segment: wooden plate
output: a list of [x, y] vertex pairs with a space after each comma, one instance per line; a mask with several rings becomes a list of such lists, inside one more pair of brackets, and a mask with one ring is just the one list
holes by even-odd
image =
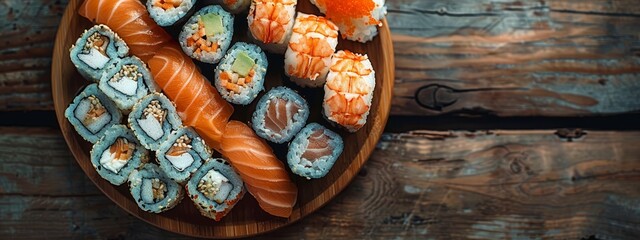
[[[291, 174], [293, 181], [298, 185], [299, 193], [297, 203], [290, 218], [286, 219], [272, 216], [261, 210], [253, 197], [248, 193], [221, 222], [217, 222], [201, 216], [188, 198], [173, 209], [161, 214], [148, 213], [139, 209], [130, 194], [126, 185], [114, 186], [102, 179], [91, 165], [89, 154], [91, 145], [79, 136], [64, 116], [64, 110], [82, 88], [88, 84], [77, 72], [69, 57], [69, 49], [85, 29], [91, 27], [91, 23], [77, 14], [77, 9], [83, 0], [71, 0], [62, 19], [57, 35], [54, 49], [52, 69], [52, 84], [54, 103], [58, 122], [65, 139], [77, 162], [87, 175], [102, 192], [122, 208], [135, 216], [160, 228], [190, 236], [216, 238], [246, 237], [274, 230], [297, 221], [321, 207], [343, 190], [369, 157], [382, 133], [388, 117], [394, 78], [393, 48], [389, 29], [385, 18], [379, 36], [365, 45], [341, 39], [337, 49], [345, 49], [368, 54], [376, 72], [376, 86], [371, 111], [367, 123], [359, 132], [351, 134], [331, 126], [331, 128], [341, 134], [345, 143], [345, 150], [325, 178], [314, 180], [307, 180]], [[321, 116], [323, 89], [302, 89], [289, 82], [283, 74], [283, 57], [276, 55], [269, 55], [269, 68], [266, 83], [267, 90], [274, 86], [285, 85], [293, 88], [298, 91], [309, 101], [312, 113], [308, 122], [318, 122], [326, 126], [330, 126]], [[251, 105], [247, 107], [236, 107], [233, 118], [247, 122], [255, 106]], [[302, 12], [318, 14], [318, 10], [310, 4], [308, 0], [300, 0], [297, 10]], [[236, 35], [246, 33], [246, 16], [236, 16]], [[286, 145], [271, 144], [280, 159], [285, 159]], [[199, 64], [204, 75], [212, 79], [213, 69], [211, 65]], [[167, 29], [174, 34], [176, 29]], [[243, 40], [241, 36], [233, 39]]]

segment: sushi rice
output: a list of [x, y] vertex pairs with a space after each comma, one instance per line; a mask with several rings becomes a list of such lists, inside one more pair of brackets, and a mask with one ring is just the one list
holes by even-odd
[[[246, 105], [252, 102], [257, 96], [260, 91], [264, 90], [264, 80], [268, 66], [268, 62], [265, 54], [258, 46], [242, 42], [238, 42], [232, 46], [215, 70], [215, 86], [224, 99], [231, 103], [242, 105]], [[242, 67], [243, 63], [245, 65], [253, 64], [249, 67]]]
[[70, 58], [80, 74], [86, 79], [97, 83], [101, 78], [105, 70], [115, 65], [119, 58], [123, 58], [128, 55], [129, 49], [126, 43], [107, 26], [102, 25], [96, 25], [89, 29], [85, 30], [81, 36], [70, 49]]
[[81, 137], [90, 142], [93, 143], [97, 142], [105, 133], [107, 129], [116, 124], [120, 123], [122, 116], [121, 112], [117, 108], [115, 104], [103, 93], [98, 88], [98, 84], [93, 83], [87, 86], [79, 95], [74, 98], [73, 102], [69, 105], [65, 111], [65, 116]]
[[184, 190], [180, 185], [166, 176], [156, 164], [147, 163], [139, 170], [133, 170], [128, 179], [130, 192], [140, 209], [148, 212], [157, 213], [163, 212], [171, 209], [181, 202], [184, 196]]
[[[202, 62], [214, 64], [219, 62], [229, 48], [232, 38], [234, 29], [233, 25], [235, 17], [218, 5], [211, 5], [201, 9], [192, 16], [184, 26], [179, 35], [179, 42], [184, 52], [191, 57]], [[212, 25], [222, 25], [207, 31], [206, 24], [209, 19], [216, 19], [211, 21], [217, 23]]]
[[105, 136], [93, 145], [90, 155], [92, 164], [100, 176], [114, 185], [120, 185], [128, 180], [129, 175], [134, 169], [138, 169], [144, 163], [148, 162], [148, 151], [143, 147], [139, 143], [131, 131], [125, 125], [114, 125], [105, 132]]

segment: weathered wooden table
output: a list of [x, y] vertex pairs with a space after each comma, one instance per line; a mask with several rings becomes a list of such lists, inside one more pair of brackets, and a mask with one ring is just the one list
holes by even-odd
[[[397, 0], [388, 2], [388, 18], [393, 34], [397, 68], [392, 113], [387, 130], [369, 161], [350, 186], [327, 206], [296, 224], [264, 236], [268, 238], [442, 238], [575, 238], [640, 239], [640, 49], [640, 3], [636, 0]], [[0, 238], [83, 238], [152, 239], [181, 237], [151, 226], [125, 213], [94, 187], [74, 161], [57, 127], [53, 111], [49, 77], [53, 40], [66, 0], [0, 0], [0, 149]]]

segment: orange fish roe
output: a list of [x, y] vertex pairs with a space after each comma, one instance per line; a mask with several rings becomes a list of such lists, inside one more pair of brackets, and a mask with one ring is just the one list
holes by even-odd
[[317, 4], [325, 8], [326, 12], [325, 14], [327, 18], [339, 25], [342, 25], [346, 27], [344, 35], [353, 35], [355, 31], [356, 26], [353, 26], [352, 19], [364, 18], [369, 18], [368, 24], [375, 25], [379, 24], [379, 21], [375, 19], [371, 16], [372, 11], [375, 9], [376, 5], [372, 0], [348, 0], [344, 1], [328, 0], [316, 0]]

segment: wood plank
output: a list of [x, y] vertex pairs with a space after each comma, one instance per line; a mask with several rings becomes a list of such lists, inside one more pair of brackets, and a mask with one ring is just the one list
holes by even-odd
[[[388, 17], [394, 36], [396, 60], [396, 87], [392, 110], [393, 115], [464, 115], [529, 116], [586, 116], [619, 114], [640, 111], [640, 99], [636, 96], [640, 89], [639, 75], [640, 71], [640, 28], [640, 7], [635, 0], [589, 1], [560, 0], [556, 1], [478, 0], [438, 1], [399, 0], [388, 2]], [[7, 21], [0, 28], [0, 62], [0, 111], [25, 110], [51, 110], [50, 67], [51, 50], [60, 15], [67, 2], [42, 0], [32, 1], [7, 0], [5, 10], [0, 12], [0, 18]]]
[[[266, 235], [264, 239], [286, 239], [381, 238], [441, 239], [460, 238], [482, 239], [499, 238], [549, 238], [572, 239], [591, 236], [606, 239], [629, 239], [640, 235], [640, 189], [637, 184], [640, 179], [640, 132], [574, 131], [545, 131], [521, 131], [443, 132], [421, 131], [384, 135], [372, 157], [349, 187], [325, 207], [296, 224]], [[127, 214], [99, 192], [87, 179], [71, 157], [59, 132], [52, 129], [0, 128], [0, 220], [0, 238], [29, 238], [45, 232], [49, 238], [127, 238], [160, 239], [181, 237], [153, 227]]]

